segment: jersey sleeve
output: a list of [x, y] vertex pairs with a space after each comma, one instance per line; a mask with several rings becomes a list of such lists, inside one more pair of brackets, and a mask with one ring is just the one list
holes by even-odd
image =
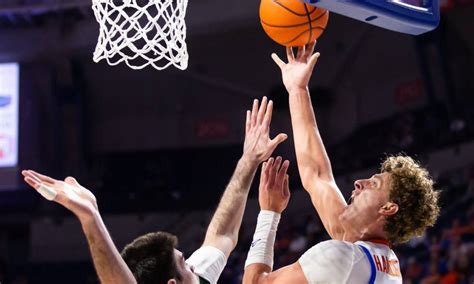
[[187, 264], [194, 267], [194, 273], [213, 284], [217, 283], [219, 277], [225, 267], [227, 261], [224, 253], [218, 249], [214, 247], [210, 246], [203, 246], [194, 252], [186, 261]]
[[347, 281], [353, 266], [354, 251], [355, 249], [354, 244], [342, 241], [330, 240], [315, 245], [303, 254], [298, 261], [309, 284], [330, 283], [347, 283]]

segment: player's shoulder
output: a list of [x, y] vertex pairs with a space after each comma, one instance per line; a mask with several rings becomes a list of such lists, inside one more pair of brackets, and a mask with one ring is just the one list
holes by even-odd
[[358, 255], [360, 251], [356, 244], [350, 242], [335, 240], [328, 240], [317, 244], [309, 249], [302, 255], [298, 261], [309, 283], [346, 283], [349, 276], [357, 259], [360, 258]]
[[354, 261], [356, 255], [360, 253], [360, 249], [358, 249], [357, 245], [353, 243], [344, 241], [334, 240], [330, 240], [322, 242], [315, 245], [306, 251], [301, 257], [299, 261], [301, 263], [314, 266], [315, 265], [319, 267], [330, 266], [335, 262], [339, 263], [345, 267], [350, 267]]
[[326, 257], [333, 257], [346, 256], [357, 251], [357, 245], [353, 243], [345, 241], [335, 240], [328, 240], [319, 243], [309, 249], [306, 253], [317, 253], [332, 254]]

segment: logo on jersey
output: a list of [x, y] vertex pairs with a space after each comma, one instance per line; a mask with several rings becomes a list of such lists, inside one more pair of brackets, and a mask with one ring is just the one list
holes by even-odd
[[255, 245], [256, 247], [256, 244], [262, 239], [260, 238], [255, 240], [251, 243], [251, 247], [252, 249]]
[[384, 256], [385, 255], [380, 256], [373, 254], [373, 258], [375, 263], [376, 268], [378, 271], [386, 273], [392, 276], [401, 277], [401, 274], [399, 266], [398, 260], [389, 260], [388, 257]]
[[0, 94], [0, 107], [4, 107], [9, 105], [11, 102], [11, 97], [4, 95]]

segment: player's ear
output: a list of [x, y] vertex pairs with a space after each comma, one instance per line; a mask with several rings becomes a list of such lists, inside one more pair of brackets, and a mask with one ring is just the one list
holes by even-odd
[[380, 208], [379, 213], [382, 215], [386, 216], [390, 216], [395, 214], [398, 212], [399, 208], [398, 204], [391, 202], [387, 202]]
[[177, 283], [175, 279], [169, 279], [167, 283], [168, 284], [176, 284]]

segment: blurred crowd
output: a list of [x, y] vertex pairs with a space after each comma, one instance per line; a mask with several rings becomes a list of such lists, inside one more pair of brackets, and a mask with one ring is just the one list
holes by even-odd
[[332, 158], [334, 171], [340, 173], [367, 167], [380, 157], [380, 153], [390, 154], [402, 151], [411, 154], [423, 155], [435, 150], [445, 148], [471, 140], [474, 136], [474, 113], [470, 110], [474, 103], [466, 101], [466, 105], [454, 114], [447, 109], [445, 105], [440, 105], [403, 112], [368, 124], [361, 128], [338, 144], [329, 148], [329, 153]]

